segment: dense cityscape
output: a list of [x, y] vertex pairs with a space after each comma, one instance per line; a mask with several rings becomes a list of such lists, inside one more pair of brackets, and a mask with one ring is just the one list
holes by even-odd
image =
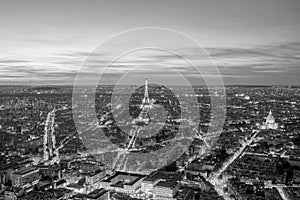
[[300, 200], [300, 0], [165, 0], [161, 1], [149, 0], [43, 0], [0, 0], [0, 200]]
[[[45, 86], [41, 87], [19, 86], [0, 86], [0, 151], [0, 199], [10, 200], [23, 199], [72, 199], [76, 200], [109, 199], [123, 200], [154, 199], [183, 200], [206, 199], [236, 199], [295, 200], [300, 198], [300, 169], [299, 104], [300, 88], [295, 86], [226, 86], [226, 119], [222, 132], [211, 147], [212, 136], [206, 135], [210, 120], [210, 96], [205, 86], [193, 86], [200, 110], [200, 123], [196, 125], [192, 123], [193, 119], [180, 118], [181, 110], [176, 97], [167, 87], [144, 83], [131, 97], [129, 108], [132, 121], [126, 120], [117, 123], [114, 119], [124, 115], [124, 110], [120, 109], [113, 114], [111, 108], [112, 86], [98, 86], [95, 99], [97, 117], [94, 121], [88, 113], [89, 98], [81, 102], [86, 107], [86, 113], [82, 112], [76, 116], [83, 121], [78, 128], [73, 119], [74, 112], [79, 112], [76, 106], [72, 105], [72, 87], [64, 86]], [[175, 156], [171, 159], [161, 156], [156, 160], [149, 156], [149, 152], [157, 152], [169, 145], [170, 150]], [[163, 128], [157, 133], [153, 133], [157, 127], [145, 128], [159, 118], [166, 118]], [[186, 104], [190, 104], [191, 95], [182, 87], [181, 94]], [[109, 139], [116, 149], [107, 145], [99, 150]], [[167, 113], [154, 112], [150, 111], [157, 108]], [[135, 155], [144, 157], [136, 163]], [[187, 137], [177, 137], [176, 135], [188, 135], [189, 141], [185, 141]], [[123, 91], [125, 92], [129, 86], [124, 86]], [[139, 137], [148, 133], [149, 137]], [[216, 95], [219, 87], [215, 87]], [[104, 135], [107, 140], [101, 140]], [[182, 146], [188, 144], [188, 149]]]

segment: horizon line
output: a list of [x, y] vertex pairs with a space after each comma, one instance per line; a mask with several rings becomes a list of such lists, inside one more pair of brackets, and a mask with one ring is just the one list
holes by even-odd
[[[46, 84], [36, 85], [18, 84], [0, 84], [0, 87], [10, 86], [10, 87], [14, 86], [15, 87], [74, 87], [74, 85], [70, 84]], [[300, 86], [300, 84], [224, 84], [223, 86], [261, 86], [267, 87], [278, 86], [283, 86], [287, 87], [292, 86]], [[87, 84], [83, 84], [81, 85], [77, 85], [77, 87], [91, 86], [95, 86], [93, 85]], [[205, 84], [192, 84], [192, 86], [208, 86]], [[97, 85], [100, 86], [116, 86], [113, 84], [103, 84], [101, 85]], [[125, 86], [135, 86], [139, 84], [137, 84], [122, 84]], [[180, 85], [172, 84], [168, 86], [191, 86], [189, 85]], [[223, 85], [211, 85], [214, 86], [221, 86]], [[152, 84], [154, 83], [150, 83], [150, 85]]]

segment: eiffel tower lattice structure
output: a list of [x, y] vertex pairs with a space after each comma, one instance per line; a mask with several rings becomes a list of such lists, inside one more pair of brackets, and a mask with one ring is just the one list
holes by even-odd
[[141, 111], [139, 115], [134, 121], [135, 124], [138, 125], [147, 125], [149, 124], [151, 120], [149, 112], [150, 112], [151, 104], [151, 102], [149, 98], [148, 85], [147, 76], [145, 79], [145, 86], [144, 95], [141, 106]]

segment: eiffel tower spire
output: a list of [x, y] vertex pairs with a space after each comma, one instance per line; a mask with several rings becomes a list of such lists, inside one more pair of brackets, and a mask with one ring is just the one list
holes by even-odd
[[145, 77], [145, 86], [144, 97], [142, 103], [145, 104], [149, 104], [150, 102], [149, 98], [148, 85], [147, 77]]

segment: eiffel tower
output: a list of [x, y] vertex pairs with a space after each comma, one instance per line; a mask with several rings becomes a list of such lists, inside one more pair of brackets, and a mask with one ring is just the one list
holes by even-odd
[[150, 99], [149, 98], [148, 85], [147, 76], [145, 79], [145, 88], [144, 95], [141, 106], [141, 111], [139, 115], [134, 121], [135, 124], [140, 125], [148, 125], [150, 123], [151, 119], [149, 113], [149, 111], [151, 107]]

